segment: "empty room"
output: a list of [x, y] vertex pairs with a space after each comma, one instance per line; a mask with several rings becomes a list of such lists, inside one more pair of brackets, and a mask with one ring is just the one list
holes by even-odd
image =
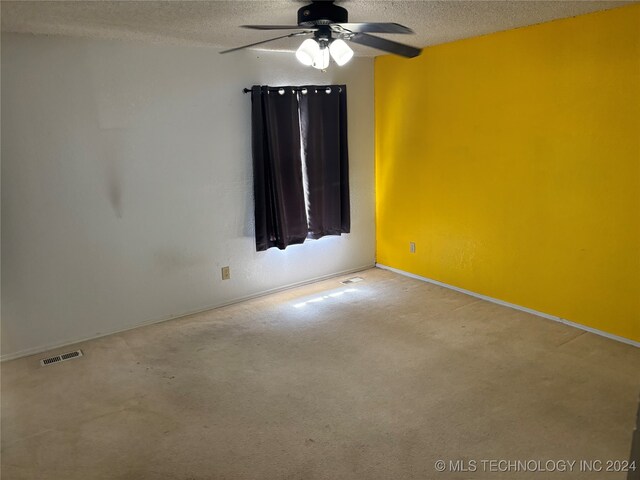
[[391, 1], [381, 0], [95, 1], [1, 1], [1, 219], [0, 472], [2, 480], [169, 480], [640, 479], [640, 1]]

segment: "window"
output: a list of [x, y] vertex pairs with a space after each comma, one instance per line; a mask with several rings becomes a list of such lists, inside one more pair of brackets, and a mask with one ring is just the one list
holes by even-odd
[[256, 249], [260, 251], [273, 247], [283, 249], [292, 244], [303, 243], [306, 238], [318, 238], [328, 235], [338, 235], [350, 232], [350, 218], [346, 100], [346, 86], [341, 85], [325, 86], [283, 87], [256, 86], [252, 87], [252, 143], [253, 159]]

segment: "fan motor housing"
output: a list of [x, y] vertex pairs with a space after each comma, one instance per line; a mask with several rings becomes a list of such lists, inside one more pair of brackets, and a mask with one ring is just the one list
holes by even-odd
[[332, 23], [348, 23], [348, 13], [346, 9], [336, 5], [331, 1], [315, 1], [311, 4], [303, 7], [298, 10], [298, 25], [305, 26], [326, 25]]

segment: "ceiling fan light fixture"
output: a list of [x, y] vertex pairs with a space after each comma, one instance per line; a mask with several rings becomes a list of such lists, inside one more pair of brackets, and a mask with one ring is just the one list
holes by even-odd
[[304, 65], [309, 66], [313, 65], [321, 51], [319, 43], [315, 40], [310, 38], [305, 40], [304, 40], [296, 52], [296, 58]]
[[352, 49], [348, 46], [346, 42], [341, 39], [336, 39], [330, 44], [329, 49], [332, 58], [333, 58], [337, 65], [342, 66], [344, 65], [353, 57], [354, 53]]
[[324, 45], [320, 46], [319, 44], [319, 48], [314, 57], [314, 60], [312, 65], [314, 68], [322, 70], [327, 68], [329, 66], [330, 58], [330, 53], [328, 48]]

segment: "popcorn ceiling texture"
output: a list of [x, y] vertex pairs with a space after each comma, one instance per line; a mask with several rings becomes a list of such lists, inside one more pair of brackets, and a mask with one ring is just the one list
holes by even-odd
[[[246, 30], [238, 27], [243, 24], [296, 24], [296, 10], [308, 2], [297, 0], [237, 0], [227, 1], [1, 1], [2, 31], [115, 39], [184, 45], [192, 45], [228, 48], [259, 41], [285, 33]], [[420, 47], [443, 43], [451, 41], [616, 7], [635, 2], [612, 1], [391, 1], [350, 0], [337, 2], [349, 10], [350, 21], [390, 21], [407, 25], [415, 31], [416, 35], [387, 35], [385, 37]], [[295, 50], [301, 41], [297, 37], [275, 41], [259, 48], [270, 50]], [[376, 50], [354, 44], [357, 56], [374, 56], [380, 53]]]

